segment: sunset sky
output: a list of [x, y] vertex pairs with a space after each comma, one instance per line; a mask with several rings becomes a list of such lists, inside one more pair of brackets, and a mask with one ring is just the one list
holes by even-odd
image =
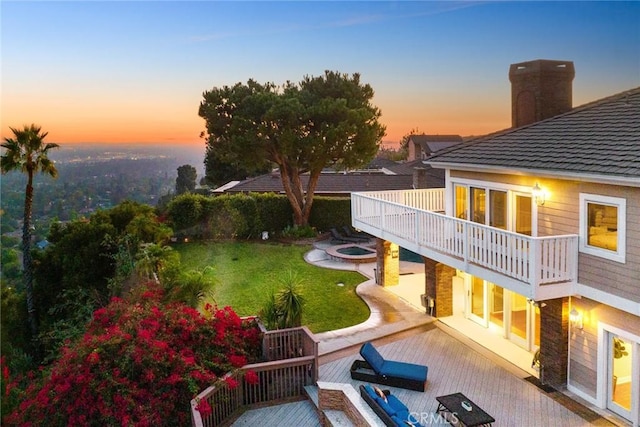
[[0, 5], [1, 23], [1, 137], [12, 136], [8, 128], [36, 122], [49, 132], [48, 141], [60, 143], [97, 142], [142, 142], [184, 144], [205, 144], [199, 137], [205, 123], [197, 114], [203, 91], [252, 79], [263, 82], [300, 81], [304, 75], [318, 76], [327, 70], [361, 74], [361, 79], [375, 90], [374, 104], [382, 110], [382, 122], [388, 127], [385, 141], [396, 142], [413, 129], [432, 134], [479, 135], [511, 126], [509, 64], [537, 59], [571, 60], [576, 68], [573, 90], [574, 107], [640, 85], [640, 2], [465, 2], [459, 1], [257, 2], [185, 1], [23, 2], [2, 1]]

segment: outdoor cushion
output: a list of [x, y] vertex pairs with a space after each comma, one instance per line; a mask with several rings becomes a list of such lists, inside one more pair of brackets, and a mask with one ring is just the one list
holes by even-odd
[[420, 365], [403, 362], [385, 360], [379, 372], [382, 375], [387, 376], [421, 381], [426, 380], [428, 370], [427, 366]]
[[379, 353], [371, 343], [367, 342], [368, 343], [363, 344], [360, 350], [360, 353], [364, 359], [372, 368], [376, 373], [380, 374], [385, 360]]
[[388, 403], [395, 411], [396, 412], [408, 412], [408, 409], [406, 405], [402, 402], [394, 395], [390, 395], [386, 398]]
[[379, 397], [378, 396], [375, 400], [376, 402], [384, 411], [386, 413], [390, 416], [393, 416], [397, 411], [385, 400]]

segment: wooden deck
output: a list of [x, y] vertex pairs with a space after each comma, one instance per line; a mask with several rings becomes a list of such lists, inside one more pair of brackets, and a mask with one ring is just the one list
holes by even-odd
[[[438, 407], [435, 397], [461, 391], [496, 419], [494, 426], [549, 426], [576, 427], [589, 425], [596, 421], [599, 426], [608, 424], [605, 420], [596, 416], [596, 420], [583, 418], [531, 383], [523, 379], [526, 374], [519, 375], [517, 370], [507, 369], [499, 362], [471, 347], [438, 328], [394, 341], [377, 342], [376, 346], [385, 358], [424, 364], [429, 367], [427, 392], [419, 392], [394, 388], [389, 388], [419, 417], [423, 417], [425, 426], [436, 424], [432, 417]], [[287, 425], [308, 426], [321, 425], [310, 401], [284, 405], [247, 411], [233, 425], [283, 426]], [[350, 379], [349, 368], [353, 361], [361, 357], [355, 352], [320, 366], [319, 377], [321, 381], [350, 383], [356, 388], [363, 383]]]
[[248, 411], [239, 417], [233, 424], [235, 426], [257, 426], [261, 427], [276, 426], [281, 426], [320, 427], [321, 425], [319, 418], [311, 401], [305, 400], [306, 401], [293, 402], [275, 406], [256, 409]]

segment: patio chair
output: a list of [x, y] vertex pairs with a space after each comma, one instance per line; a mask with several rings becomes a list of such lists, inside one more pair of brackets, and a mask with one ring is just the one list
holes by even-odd
[[340, 243], [352, 243], [356, 244], [359, 243], [363, 243], [363, 240], [358, 238], [351, 238], [347, 236], [345, 236], [339, 233], [337, 229], [331, 227], [330, 232], [332, 240], [332, 241]]
[[343, 235], [347, 236], [347, 237], [356, 239], [360, 239], [364, 242], [368, 242], [371, 238], [372, 236], [362, 232], [358, 232], [352, 228], [346, 225], [342, 227], [343, 233]]
[[413, 390], [420, 391], [424, 391], [426, 387], [428, 368], [427, 366], [404, 362], [389, 360], [385, 360], [370, 342], [365, 342], [360, 349], [360, 354], [364, 360], [357, 360], [353, 362], [350, 371], [352, 379], [370, 382]]

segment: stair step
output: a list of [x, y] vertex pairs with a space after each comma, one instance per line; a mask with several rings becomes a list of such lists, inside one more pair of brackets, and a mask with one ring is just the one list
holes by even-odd
[[308, 385], [304, 387], [305, 393], [306, 393], [309, 399], [313, 402], [317, 409], [318, 407], [319, 409], [318, 386]]
[[339, 410], [324, 410], [323, 412], [327, 421], [328, 421], [331, 426], [342, 427], [340, 426], [350, 427], [354, 425], [344, 412]]

